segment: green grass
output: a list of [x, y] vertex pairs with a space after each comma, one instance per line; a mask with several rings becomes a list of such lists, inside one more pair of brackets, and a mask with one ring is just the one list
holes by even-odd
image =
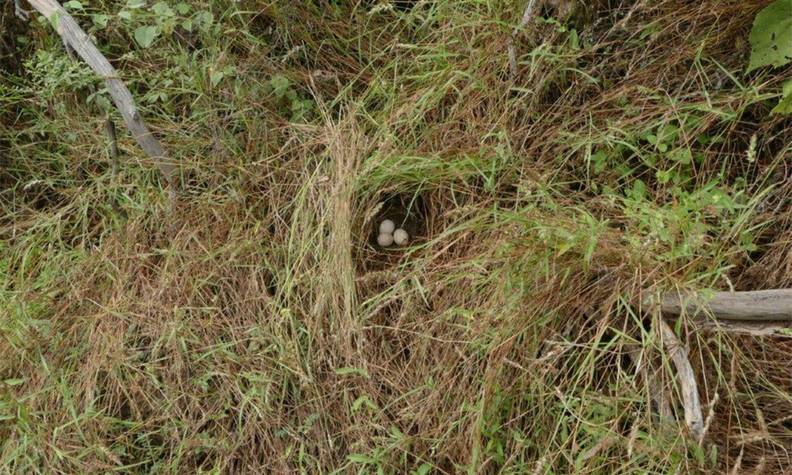
[[[656, 331], [657, 316], [642, 313], [641, 298], [666, 288], [760, 289], [790, 287], [789, 120], [771, 113], [790, 68], [746, 72], [750, 22], [766, 2], [598, 2], [563, 16], [548, 3], [537, 21], [517, 36], [518, 75], [510, 78], [506, 44], [524, 8], [511, 2], [423, 0], [404, 10], [382, 2], [205, 1], [163, 4], [92, 0], [71, 11], [123, 75], [149, 124], [180, 166], [178, 201], [172, 204], [154, 165], [136, 146], [107, 100], [103, 86], [84, 65], [70, 61], [53, 30], [45, 23], [22, 24], [3, 4], [0, 89], [0, 466], [9, 473], [562, 473], [781, 473], [791, 469], [789, 337], [755, 337], [702, 331], [682, 320], [674, 328], [689, 348], [708, 422], [702, 445], [687, 434], [674, 369]], [[397, 213], [415, 230], [410, 248], [383, 251], [373, 244], [373, 231], [385, 215]], [[114, 175], [103, 126], [107, 111], [119, 127], [121, 167]], [[159, 34], [146, 49], [134, 41], [136, 29], [155, 25]], [[660, 401], [671, 404], [670, 417], [660, 416]]]

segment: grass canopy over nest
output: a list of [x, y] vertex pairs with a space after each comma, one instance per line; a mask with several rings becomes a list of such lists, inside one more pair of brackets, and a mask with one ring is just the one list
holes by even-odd
[[[690, 355], [706, 420], [702, 441], [686, 428], [677, 376], [657, 326], [660, 316], [640, 307], [644, 298], [667, 289], [757, 290], [792, 286], [792, 222], [790, 177], [792, 121], [774, 112], [792, 67], [758, 67], [748, 73], [751, 25], [768, 0], [534, 2], [533, 17], [520, 28], [525, 2], [466, 0], [368, 1], [86, 0], [63, 3], [123, 77], [151, 128], [179, 166], [177, 200], [173, 202], [153, 163], [119, 126], [120, 165], [114, 167], [103, 125], [107, 116], [121, 125], [100, 79], [68, 55], [48, 22], [14, 18], [12, 1], [0, 6], [0, 466], [12, 473], [561, 473], [782, 473], [792, 471], [792, 341], [789, 334], [758, 336], [699, 330], [685, 318], [670, 322]], [[410, 246], [385, 250], [376, 247], [376, 226], [391, 215], [410, 228]]]

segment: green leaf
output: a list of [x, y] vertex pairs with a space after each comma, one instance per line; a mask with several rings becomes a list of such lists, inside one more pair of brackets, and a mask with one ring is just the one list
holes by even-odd
[[212, 13], [207, 11], [202, 11], [196, 15], [196, 20], [201, 30], [206, 31], [211, 26], [214, 21], [214, 17]]
[[290, 84], [289, 79], [282, 75], [275, 75], [270, 79], [269, 83], [273, 90], [273, 92], [277, 98], [283, 98], [288, 90]]
[[749, 38], [752, 49], [748, 68], [748, 72], [763, 66], [780, 67], [792, 61], [792, 0], [776, 0], [757, 14]]
[[145, 0], [128, 0], [126, 6], [126, 8], [133, 9], [140, 8], [144, 7], [146, 3]]
[[152, 11], [160, 18], [164, 18], [171, 17], [175, 16], [175, 12], [164, 2], [159, 2], [152, 7]]
[[82, 3], [77, 0], [71, 0], [66, 2], [62, 5], [65, 9], [70, 10], [82, 10], [84, 9]]
[[782, 114], [792, 114], [792, 80], [789, 80], [784, 83], [782, 90], [782, 97], [778, 104], [772, 109], [771, 113]]
[[580, 45], [578, 33], [577, 33], [576, 29], [571, 29], [569, 34], [570, 46], [573, 50], [577, 50], [580, 49]]
[[57, 31], [59, 28], [60, 19], [61, 13], [60, 11], [55, 11], [48, 19], [53, 28]]
[[215, 87], [221, 82], [225, 74], [222, 70], [218, 70], [212, 69], [210, 72], [210, 81], [212, 86]]
[[12, 378], [3, 380], [3, 384], [10, 386], [17, 386], [22, 384], [26, 381], [25, 380], [24, 378]]
[[107, 25], [109, 20], [109, 16], [105, 14], [93, 14], [91, 17], [94, 24], [96, 26], [102, 29], [106, 27]]
[[428, 475], [432, 469], [432, 465], [431, 465], [427, 463], [423, 463], [416, 471], [415, 474], [418, 475]]
[[183, 2], [176, 4], [175, 8], [178, 13], [182, 15], [186, 14], [189, 12], [190, 8], [189, 4]]
[[682, 164], [687, 165], [692, 162], [692, 154], [689, 148], [680, 148], [671, 152], [669, 156], [671, 159]]
[[364, 454], [353, 453], [348, 456], [348, 459], [352, 462], [362, 464], [371, 464], [376, 463], [376, 460], [371, 457]]
[[353, 413], [358, 412], [364, 405], [369, 408], [373, 410], [377, 410], [378, 409], [376, 405], [366, 394], [357, 398], [353, 403], [351, 408]]
[[107, 112], [111, 111], [113, 108], [111, 101], [103, 95], [99, 95], [96, 99], [96, 102], [99, 108]]
[[159, 33], [158, 29], [154, 26], [142, 26], [137, 28], [134, 32], [134, 36], [136, 41], [141, 47], [146, 48], [150, 47], [153, 43]]

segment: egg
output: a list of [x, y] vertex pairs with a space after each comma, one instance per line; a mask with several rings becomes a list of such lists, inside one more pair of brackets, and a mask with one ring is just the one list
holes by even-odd
[[377, 239], [377, 243], [382, 247], [387, 247], [394, 243], [394, 237], [392, 234], [386, 233], [382, 233], [378, 235]]
[[401, 246], [407, 244], [409, 240], [409, 236], [407, 232], [400, 228], [394, 231], [393, 236], [393, 240], [397, 245]]
[[381, 222], [379, 229], [380, 234], [391, 234], [394, 232], [395, 226], [394, 222], [390, 219], [386, 219]]

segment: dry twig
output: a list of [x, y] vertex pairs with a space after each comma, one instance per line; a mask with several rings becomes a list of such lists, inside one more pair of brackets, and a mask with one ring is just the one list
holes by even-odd
[[699, 441], [703, 435], [704, 424], [701, 406], [694, 372], [688, 358], [686, 349], [678, 339], [674, 332], [665, 320], [660, 320], [660, 329], [664, 343], [675, 366], [680, 385], [686, 424], [694, 438]]
[[534, 11], [538, 0], [529, 0], [528, 4], [525, 9], [520, 24], [514, 28], [508, 42], [508, 52], [510, 71], [512, 79], [517, 76], [517, 62], [515, 42], [517, 34], [530, 23], [531, 20], [534, 16]]

